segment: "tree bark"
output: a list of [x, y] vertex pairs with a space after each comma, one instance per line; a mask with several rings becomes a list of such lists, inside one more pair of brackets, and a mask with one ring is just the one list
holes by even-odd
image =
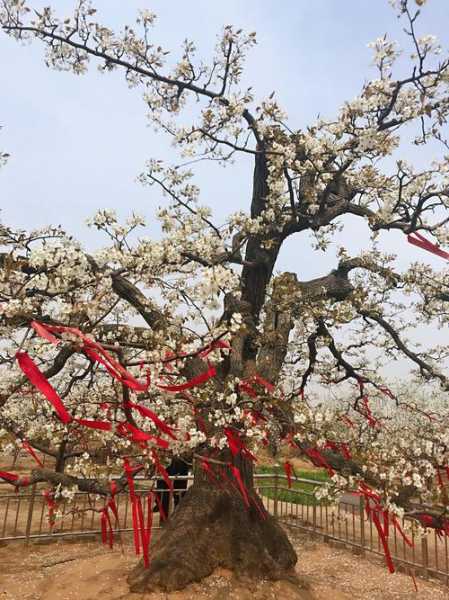
[[[128, 579], [131, 591], [136, 592], [162, 591], [169, 592], [181, 589], [210, 575], [218, 567], [229, 569], [239, 578], [264, 579], [295, 579], [293, 568], [297, 560], [297, 556], [286, 534], [274, 518], [265, 512], [253, 485], [252, 465], [240, 458], [237, 462], [250, 500], [250, 507], [246, 506], [230, 469], [226, 469], [225, 475], [221, 470], [219, 483], [212, 483], [200, 465], [196, 465], [193, 485], [187, 492], [170, 518], [151, 554], [151, 564], [147, 570], [141, 561], [134, 569]], [[219, 474], [215, 465], [214, 472]]]

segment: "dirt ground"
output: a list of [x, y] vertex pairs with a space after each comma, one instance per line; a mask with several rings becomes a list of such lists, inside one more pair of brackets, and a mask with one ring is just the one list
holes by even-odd
[[[449, 590], [441, 584], [424, 582], [417, 577], [418, 593], [416, 593], [412, 578], [405, 574], [390, 575], [382, 563], [375, 563], [344, 550], [313, 541], [295, 532], [290, 536], [300, 558], [296, 570], [301, 585], [284, 582], [263, 582], [259, 583], [236, 581], [230, 572], [219, 570], [202, 582], [191, 586], [182, 592], [167, 594], [129, 594], [125, 577], [137, 560], [130, 545], [125, 543], [122, 550], [119, 545], [111, 551], [96, 541], [79, 543], [64, 541], [26, 546], [21, 542], [0, 546], [0, 600], [360, 600], [408, 600], [415, 597], [419, 600], [449, 599]], [[33, 465], [28, 456], [23, 456], [14, 466], [0, 459], [1, 463], [15, 472], [26, 473]], [[288, 456], [296, 468], [310, 468], [310, 464], [300, 458]], [[261, 463], [271, 464], [268, 455]]]
[[125, 544], [123, 550], [118, 546], [112, 551], [95, 542], [76, 543], [60, 542], [47, 545], [32, 545], [28, 547], [18, 543], [0, 547], [0, 600], [360, 600], [407, 600], [416, 597], [420, 600], [442, 600], [449, 597], [449, 590], [442, 585], [417, 580], [419, 593], [415, 592], [411, 576], [404, 574], [390, 575], [382, 564], [374, 563], [350, 553], [301, 536], [297, 536], [292, 539], [299, 556], [297, 570], [300, 586], [287, 582], [261, 582], [256, 584], [249, 582], [236, 581], [230, 572], [224, 570], [218, 571], [202, 582], [191, 586], [184, 591], [168, 594], [130, 594], [127, 589], [126, 576], [136, 559], [129, 544]]

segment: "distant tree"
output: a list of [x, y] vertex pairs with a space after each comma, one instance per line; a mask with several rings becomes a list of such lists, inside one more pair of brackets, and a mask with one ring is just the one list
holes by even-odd
[[[406, 325], [447, 324], [449, 292], [447, 270], [435, 272], [421, 262], [400, 273], [392, 257], [379, 251], [378, 232], [396, 230], [414, 245], [448, 258], [438, 245], [448, 243], [449, 168], [446, 136], [449, 107], [449, 61], [433, 36], [416, 34], [417, 14], [407, 0], [395, 4], [406, 25], [410, 70], [402, 79], [394, 74], [399, 47], [385, 36], [372, 43], [378, 76], [366, 82], [357, 98], [344, 103], [332, 120], [320, 118], [306, 129], [292, 130], [274, 95], [256, 104], [252, 89], [239, 89], [246, 53], [255, 45], [255, 36], [226, 25], [209, 65], [196, 59], [194, 43], [184, 42], [181, 59], [169, 68], [166, 50], [152, 43], [153, 12], [142, 10], [135, 28], [126, 27], [120, 35], [95, 21], [95, 10], [87, 0], [80, 0], [73, 16], [60, 21], [51, 8], [32, 12], [24, 0], [1, 0], [0, 20], [3, 31], [20, 42], [36, 38], [44, 44], [48, 66], [82, 75], [93, 60], [101, 71], [122, 70], [129, 87], [141, 90], [152, 124], [168, 135], [187, 162], [173, 167], [151, 159], [140, 181], [161, 190], [167, 205], [157, 213], [164, 234], [159, 241], [132, 235], [146, 224], [137, 214], [120, 224], [112, 211], [100, 210], [90, 222], [109, 239], [106, 248], [90, 253], [58, 227], [26, 232], [4, 225], [0, 230], [0, 374], [0, 441], [4, 448], [21, 444], [54, 458], [55, 469], [36, 467], [28, 479], [1, 471], [0, 476], [16, 487], [47, 481], [56, 497], [70, 498], [76, 489], [105, 497], [104, 523], [116, 492], [129, 487], [137, 520], [139, 504], [132, 479], [138, 472], [165, 476], [164, 468], [175, 455], [194, 462], [195, 480], [155, 548], [149, 569], [141, 562], [130, 576], [131, 590], [178, 589], [222, 566], [256, 577], [282, 577], [293, 568], [297, 557], [284, 531], [264, 509], [253, 485], [253, 455], [261, 445], [289, 443], [332, 475], [329, 493], [353, 489], [364, 495], [377, 528], [383, 511], [394, 517], [409, 511], [412, 497], [433, 498], [435, 477], [449, 464], [448, 414], [436, 416], [389, 391], [377, 370], [384, 361], [405, 356], [416, 369], [416, 377], [449, 388], [444, 365], [449, 345], [418, 350], [407, 336]], [[208, 207], [200, 204], [200, 189], [193, 181], [193, 169], [199, 160], [227, 162], [249, 155], [254, 163], [252, 197], [242, 200], [242, 209], [219, 224]], [[343, 229], [349, 240], [359, 221], [371, 230], [370, 250], [353, 257], [342, 247], [333, 271], [306, 282], [300, 276], [311, 233], [316, 251], [327, 252], [334, 233]], [[393, 160], [409, 142], [420, 148], [430, 143], [443, 152], [427, 169], [420, 169], [403, 160]], [[376, 415], [375, 403], [380, 395], [416, 415], [408, 428]], [[297, 237], [298, 273], [275, 272], [278, 256], [285, 241]], [[309, 400], [327, 388], [344, 389], [349, 400], [333, 411]], [[443, 510], [415, 516], [422, 524], [449, 531]], [[188, 125], [180, 124], [186, 105], [198, 111]], [[118, 475], [115, 489], [108, 481]]]

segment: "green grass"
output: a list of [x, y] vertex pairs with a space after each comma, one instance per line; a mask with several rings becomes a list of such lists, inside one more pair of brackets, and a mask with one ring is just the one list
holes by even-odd
[[[316, 499], [313, 493], [315, 487], [314, 483], [296, 482], [292, 475], [292, 487], [288, 490], [288, 484], [286, 479], [278, 479], [278, 500], [296, 504], [311, 505], [317, 505], [323, 503]], [[329, 480], [328, 472], [303, 469], [298, 469], [294, 471], [298, 477], [319, 482], [325, 482]], [[284, 467], [263, 466], [259, 466], [255, 472], [265, 474], [278, 472], [281, 475], [285, 475]], [[266, 487], [275, 485], [275, 478], [266, 478], [259, 480], [256, 484]], [[275, 491], [272, 486], [270, 489], [262, 489], [261, 494], [266, 497], [274, 499]]]

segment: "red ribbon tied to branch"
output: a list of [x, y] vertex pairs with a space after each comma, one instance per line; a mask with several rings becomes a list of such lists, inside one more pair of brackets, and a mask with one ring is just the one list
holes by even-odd
[[449, 253], [443, 250], [437, 245], [426, 239], [424, 236], [417, 232], [412, 233], [414, 234], [409, 234], [407, 237], [408, 242], [413, 245], [425, 250], [449, 261]]
[[158, 429], [170, 437], [174, 440], [178, 439], [174, 434], [174, 429], [168, 425], [163, 421], [152, 411], [148, 408], [144, 406], [131, 402], [127, 402], [127, 406], [137, 411], [144, 417], [151, 419]]
[[216, 349], [230, 349], [230, 344], [227, 342], [223, 340], [219, 339], [214, 341], [198, 355], [202, 358], [208, 357], [207, 356]]
[[[381, 542], [387, 566], [391, 574], [395, 572], [394, 565], [390, 551], [388, 538], [389, 534], [389, 518], [388, 511], [381, 507], [379, 494], [370, 489], [364, 482], [360, 482], [359, 487], [359, 494], [365, 498], [365, 509], [368, 517], [374, 524], [378, 532], [379, 538]], [[393, 517], [393, 523], [396, 529], [398, 528], [397, 520]], [[379, 518], [379, 514], [383, 514], [383, 527]], [[402, 531], [399, 532], [404, 535]]]
[[247, 447], [241, 439], [239, 434], [233, 431], [227, 427], [223, 430], [227, 439], [229, 448], [233, 456], [235, 456], [240, 453], [253, 462], [257, 462], [257, 459], [251, 451]]
[[303, 448], [303, 452], [309, 457], [314, 465], [318, 467], [322, 467], [326, 469], [331, 478], [335, 473], [334, 471], [325, 458], [317, 448]]
[[[28, 379], [47, 399], [51, 403], [59, 418], [64, 424], [68, 424], [74, 421], [73, 417], [67, 410], [60, 397], [56, 391], [28, 354], [24, 352], [17, 352], [16, 357], [20, 368]], [[166, 449], [170, 446], [167, 441], [148, 433], [142, 431], [129, 423], [121, 423], [117, 428], [117, 432], [125, 437], [129, 437], [135, 442], [143, 442], [152, 441], [162, 448]], [[143, 415], [151, 418], [159, 428], [162, 431], [174, 439], [176, 439], [172, 432], [173, 430], [160, 419], [151, 411], [145, 407], [133, 403], [129, 403], [132, 407], [137, 409]], [[106, 421], [79, 419], [75, 419], [76, 422], [85, 427], [98, 430], [107, 431], [112, 431], [112, 424]], [[30, 452], [31, 448], [25, 447]]]
[[73, 419], [66, 409], [60, 397], [34, 362], [26, 352], [16, 352], [16, 358], [22, 371], [33, 385], [42, 393], [53, 406], [60, 420], [65, 424], [70, 423]]
[[268, 393], [272, 393], [276, 387], [273, 384], [257, 374], [256, 374], [246, 379], [241, 381], [238, 386], [239, 390], [245, 393], [251, 397], [258, 397], [257, 391], [254, 389], [253, 385], [256, 383], [260, 385], [265, 388]]
[[36, 332], [39, 336], [45, 339], [56, 346], [59, 342], [59, 339], [54, 336], [47, 328], [47, 327], [40, 323], [36, 321], [31, 321], [31, 326]]
[[[54, 334], [68, 333], [81, 339], [82, 343], [82, 351], [91, 361], [96, 362], [104, 366], [110, 375], [131, 389], [142, 392], [147, 391], [150, 385], [150, 378], [147, 377], [145, 383], [139, 381], [106, 351], [101, 344], [89, 338], [77, 328], [65, 326], [55, 326], [42, 323], [36, 321], [32, 321], [31, 326], [37, 334], [51, 343], [57, 345], [61, 341]], [[216, 370], [214, 366], [209, 364], [206, 372], [199, 375], [182, 384], [168, 385], [156, 385], [162, 390], [170, 392], [177, 392], [199, 386], [203, 384], [216, 375]], [[229, 345], [225, 342], [216, 341], [211, 347], [225, 348]]]
[[131, 439], [132, 441], [146, 445], [146, 442], [151, 441], [158, 445], [160, 447], [164, 449], [169, 449], [169, 442], [161, 438], [152, 434], [145, 432], [132, 425], [131, 423], [125, 422], [118, 425], [116, 430], [118, 434]]
[[32, 321], [31, 324], [36, 333], [48, 341], [56, 345], [61, 341], [52, 334], [57, 333], [68, 333], [81, 339], [83, 351], [89, 359], [103, 365], [112, 376], [128, 387], [136, 391], [146, 391], [150, 385], [148, 380], [144, 383], [140, 382], [106, 351], [101, 344], [89, 338], [77, 328], [64, 326], [54, 326]]
[[15, 483], [20, 479], [18, 475], [13, 473], [4, 471], [0, 471], [0, 478], [1, 478], [12, 483]]
[[214, 366], [209, 364], [209, 367], [207, 371], [199, 375], [194, 377], [188, 381], [182, 384], [166, 385], [162, 385], [158, 384], [157, 387], [163, 391], [174, 392], [178, 392], [197, 387], [205, 383], [216, 375], [216, 370]]
[[23, 440], [22, 443], [23, 448], [28, 452], [39, 466], [39, 467], [43, 468], [43, 464], [39, 457], [37, 455], [34, 450], [30, 444], [27, 440]]
[[368, 396], [364, 395], [362, 398], [362, 402], [364, 406], [365, 410], [364, 415], [367, 420], [370, 427], [374, 428], [380, 425], [379, 421], [373, 415], [369, 405], [369, 401]]

